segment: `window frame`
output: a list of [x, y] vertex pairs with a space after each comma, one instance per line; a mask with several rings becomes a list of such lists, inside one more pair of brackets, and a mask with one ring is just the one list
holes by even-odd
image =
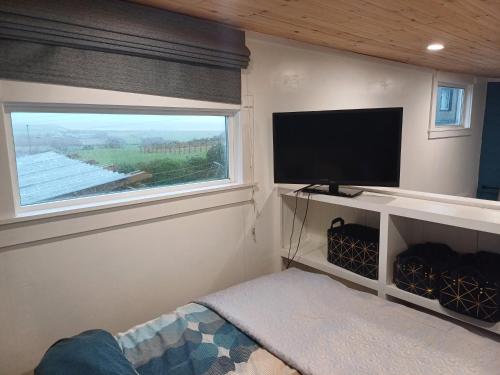
[[[473, 80], [451, 74], [437, 72], [433, 74], [431, 101], [431, 109], [428, 134], [429, 139], [469, 136], [472, 134], [471, 127], [471, 115], [473, 98], [474, 86]], [[452, 125], [436, 125], [436, 115], [438, 104], [438, 90], [440, 86], [443, 87], [455, 88], [464, 90], [462, 107], [461, 110], [461, 120], [460, 124]]]
[[[10, 175], [14, 213], [15, 217], [43, 212], [60, 211], [73, 211], [79, 208], [87, 208], [105, 206], [119, 206], [124, 203], [149, 201], [164, 197], [191, 194], [195, 191], [202, 191], [241, 183], [241, 175], [237, 147], [238, 147], [240, 111], [231, 107], [224, 108], [224, 103], [218, 108], [211, 109], [191, 107], [182, 108], [166, 107], [150, 107], [123, 105], [90, 104], [62, 104], [18, 102], [4, 102], [2, 106], [3, 125], [5, 133]], [[11, 112], [50, 112], [83, 113], [130, 114], [181, 115], [205, 115], [226, 116], [228, 164], [228, 178], [219, 180], [196, 182], [159, 187], [154, 187], [130, 191], [101, 194], [89, 196], [65, 199], [52, 202], [41, 203], [30, 205], [21, 205], [17, 169], [14, 139], [12, 129]]]

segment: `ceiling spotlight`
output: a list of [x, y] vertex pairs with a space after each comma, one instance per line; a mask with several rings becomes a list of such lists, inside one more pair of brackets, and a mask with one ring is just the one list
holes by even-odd
[[444, 45], [443, 45], [439, 43], [432, 43], [434, 44], [430, 44], [427, 46], [427, 50], [432, 51], [438, 51], [444, 49]]

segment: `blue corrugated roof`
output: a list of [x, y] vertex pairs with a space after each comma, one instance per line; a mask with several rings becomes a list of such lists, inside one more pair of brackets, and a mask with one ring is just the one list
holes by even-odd
[[128, 178], [130, 175], [111, 171], [98, 166], [89, 164], [81, 161], [69, 158], [67, 156], [54, 152], [45, 152], [31, 155], [21, 156], [17, 158], [17, 167], [19, 188], [21, 201], [21, 205], [26, 205], [44, 202], [57, 197], [61, 197], [72, 193]]

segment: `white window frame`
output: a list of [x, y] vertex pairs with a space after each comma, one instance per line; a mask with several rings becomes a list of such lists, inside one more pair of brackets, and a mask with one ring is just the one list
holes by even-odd
[[[9, 101], [4, 99], [9, 94], [0, 96], [1, 125], [5, 135], [5, 145], [8, 157], [9, 171], [4, 171], [0, 177], [10, 180], [10, 185], [13, 213], [9, 216], [14, 218], [21, 217], [43, 215], [50, 213], [58, 213], [85, 211], [92, 209], [107, 208], [153, 201], [233, 188], [244, 185], [243, 159], [241, 150], [243, 133], [240, 124], [240, 116], [241, 106], [220, 103], [204, 102], [174, 98], [156, 97], [152, 106], [144, 105], [140, 106], [130, 105], [134, 99], [144, 99], [151, 96], [137, 94], [117, 93], [117, 96], [128, 96], [123, 104], [116, 105], [115, 101], [121, 101], [118, 97], [110, 100], [107, 104], [97, 98], [93, 100], [97, 103], [90, 103], [85, 99], [91, 89], [71, 88], [74, 98], [58, 95], [50, 101], [32, 101], [34, 95], [36, 99], [45, 97], [43, 92], [36, 95], [32, 91], [26, 94], [26, 101]], [[171, 186], [147, 188], [134, 191], [119, 192], [31, 205], [21, 207], [17, 177], [17, 169], [10, 113], [17, 111], [45, 112], [98, 113], [163, 114], [218, 115], [226, 117], [227, 125], [228, 160], [228, 179], [180, 184]], [[13, 95], [14, 99], [24, 98], [22, 92], [21, 95]], [[40, 85], [36, 84], [24, 83], [24, 85]]]
[[[474, 79], [472, 78], [448, 73], [438, 72], [434, 72], [433, 76], [431, 102], [431, 109], [428, 134], [429, 139], [469, 136], [472, 134], [471, 127], [471, 116], [474, 86]], [[461, 119], [461, 123], [457, 125], [436, 125], [436, 116], [438, 97], [438, 88], [441, 86], [463, 89], [464, 91]]]

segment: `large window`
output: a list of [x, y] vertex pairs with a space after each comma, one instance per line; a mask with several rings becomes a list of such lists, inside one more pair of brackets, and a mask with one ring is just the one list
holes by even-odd
[[193, 183], [203, 183], [229, 179], [228, 126], [229, 118], [223, 115], [200, 115], [84, 113], [56, 113], [15, 111], [10, 113], [17, 171], [19, 204], [23, 206], [105, 194]]

